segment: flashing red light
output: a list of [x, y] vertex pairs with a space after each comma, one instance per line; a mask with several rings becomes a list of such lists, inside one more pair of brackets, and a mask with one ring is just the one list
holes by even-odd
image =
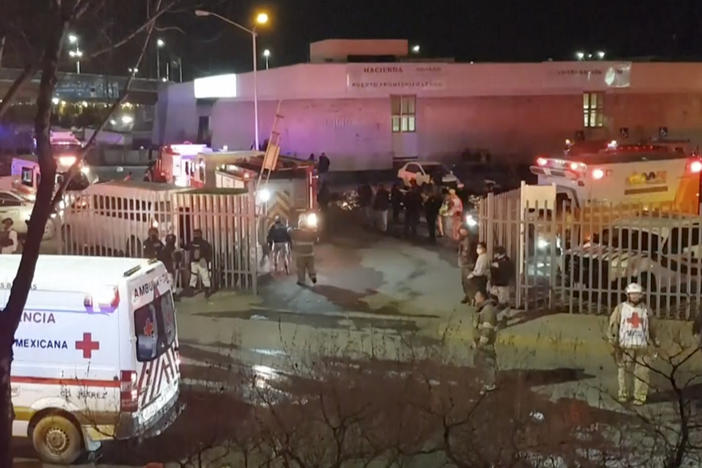
[[698, 173], [702, 172], [702, 161], [698, 160], [694, 160], [690, 165], [690, 169], [692, 173]]
[[540, 157], [536, 160], [538, 166], [546, 166], [548, 162], [546, 158]]
[[602, 179], [603, 178], [605, 174], [603, 170], [599, 168], [597, 168], [592, 171], [592, 175], [593, 179], [598, 180]]

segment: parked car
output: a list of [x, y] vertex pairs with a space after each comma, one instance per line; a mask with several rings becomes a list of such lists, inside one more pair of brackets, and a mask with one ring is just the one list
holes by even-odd
[[571, 278], [575, 291], [595, 288], [619, 291], [628, 283], [634, 281], [639, 283], [649, 292], [665, 291], [670, 292], [692, 292], [699, 289], [702, 247], [701, 226], [698, 218], [678, 217], [656, 217], [641, 216], [619, 220], [593, 237], [593, 241], [566, 252], [565, 261], [566, 277]]
[[[34, 202], [20, 193], [12, 190], [0, 190], [0, 220], [7, 218], [13, 219], [13, 227], [18, 234], [23, 235], [27, 233], [28, 225], [34, 204]], [[49, 220], [46, 225], [43, 238], [48, 238], [53, 237], [55, 231], [53, 222]]]
[[444, 186], [459, 188], [463, 186], [460, 181], [447, 166], [438, 162], [418, 161], [416, 162], [409, 162], [402, 166], [398, 171], [397, 177], [402, 180], [404, 186], [410, 186], [412, 180], [415, 180], [418, 186], [429, 183], [433, 183]]

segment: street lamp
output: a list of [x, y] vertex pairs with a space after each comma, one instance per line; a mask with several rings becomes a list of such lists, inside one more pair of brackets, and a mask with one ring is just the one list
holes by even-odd
[[68, 35], [68, 39], [69, 43], [75, 45], [75, 49], [69, 51], [69, 57], [76, 59], [76, 73], [80, 75], [80, 59], [83, 54], [79, 47], [79, 37], [72, 33]]
[[419, 54], [420, 50], [421, 50], [420, 45], [417, 44], [412, 47], [412, 52], [415, 54]]
[[271, 51], [268, 49], [266, 49], [263, 51], [263, 55], [265, 59], [266, 69], [267, 71], [269, 68], [269, 59], [271, 55]]
[[577, 51], [575, 54], [576, 57], [578, 61], [582, 61], [584, 59], [585, 55], [585, 53], [581, 51]]
[[597, 51], [598, 60], [603, 60], [605, 57], [605, 51], [601, 50]]
[[158, 38], [156, 42], [156, 57], [157, 75], [157, 79], [161, 79], [160, 68], [160, 49], [164, 47], [166, 45], [165, 41], [160, 38]]
[[257, 38], [258, 34], [256, 30], [256, 25], [266, 25], [269, 21], [269, 15], [264, 12], [259, 12], [255, 17], [253, 28], [248, 28], [223, 16], [213, 12], [205, 10], [195, 10], [195, 16], [202, 17], [213, 16], [231, 25], [248, 33], [252, 36], [253, 79], [254, 83], [254, 142], [256, 150], [260, 149], [259, 142], [258, 119], [257, 73]]

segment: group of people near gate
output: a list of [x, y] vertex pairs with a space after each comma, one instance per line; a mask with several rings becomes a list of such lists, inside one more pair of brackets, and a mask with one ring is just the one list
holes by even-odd
[[[191, 240], [181, 249], [176, 244], [176, 235], [168, 234], [163, 243], [159, 237], [159, 232], [157, 228], [149, 228], [148, 237], [144, 240], [142, 248], [144, 258], [160, 260], [165, 266], [177, 297], [182, 294], [184, 296], [192, 296], [199, 292], [199, 286], [203, 290], [206, 298], [210, 296], [212, 292], [210, 273], [212, 258], [212, 248], [210, 243], [203, 238], [202, 229], [195, 229]], [[189, 265], [189, 280], [187, 284], [184, 283], [183, 274], [185, 265]]]
[[362, 211], [364, 225], [384, 233], [389, 233], [395, 227], [403, 226], [402, 233], [406, 238], [418, 238], [418, 229], [422, 216], [426, 221], [428, 240], [433, 243], [437, 237], [450, 236], [453, 240], [458, 240], [458, 231], [463, 221], [463, 202], [454, 189], [439, 186], [431, 183], [418, 186], [415, 180], [411, 180], [409, 188], [405, 189], [398, 182], [389, 188], [382, 183], [374, 187], [367, 183], [361, 184], [357, 189], [359, 205]]
[[[495, 389], [497, 364], [495, 346], [499, 320], [499, 314], [509, 310], [512, 280], [514, 276], [514, 266], [503, 247], [495, 247], [493, 259], [488, 258], [487, 247], [484, 242], [476, 242], [465, 227], [460, 227], [459, 234], [458, 260], [464, 294], [463, 303], [471, 303], [475, 308], [473, 324], [474, 330], [474, 363], [483, 386], [481, 394]], [[649, 371], [656, 354], [655, 349], [660, 346], [655, 334], [651, 311], [644, 301], [644, 291], [640, 284], [630, 283], [625, 290], [626, 300], [616, 306], [609, 318], [608, 337], [618, 369], [618, 400], [622, 403], [630, 402], [635, 405], [642, 405], [646, 402], [649, 383]], [[698, 327], [702, 333], [702, 319]]]

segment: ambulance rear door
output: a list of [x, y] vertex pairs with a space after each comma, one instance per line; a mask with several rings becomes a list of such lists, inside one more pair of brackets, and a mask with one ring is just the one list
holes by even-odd
[[156, 262], [144, 273], [131, 278], [126, 285], [130, 306], [131, 334], [133, 346], [133, 356], [138, 399], [138, 420], [141, 425], [146, 425], [172, 402], [177, 393], [180, 379], [177, 354], [177, 334], [174, 304], [167, 273], [162, 263]]

